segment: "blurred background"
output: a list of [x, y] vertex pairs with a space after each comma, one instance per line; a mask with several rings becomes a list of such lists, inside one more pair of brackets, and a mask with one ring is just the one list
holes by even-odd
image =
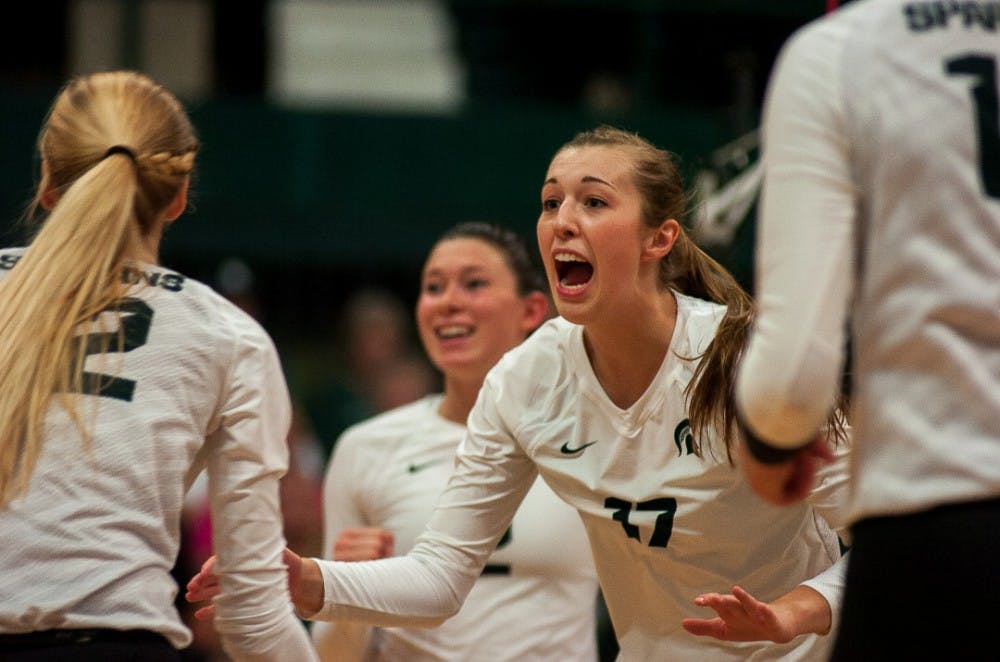
[[[168, 232], [161, 257], [165, 264], [247, 300], [281, 347], [293, 392], [308, 401], [330, 371], [325, 348], [344, 339], [349, 299], [362, 288], [399, 297], [408, 312], [415, 300], [420, 262], [437, 234], [458, 221], [491, 219], [533, 235], [541, 179], [553, 151], [578, 131], [606, 122], [630, 129], [677, 154], [694, 198], [689, 219], [702, 243], [749, 287], [758, 118], [766, 80], [780, 44], [793, 30], [828, 10], [832, 0], [187, 0], [40, 0], [22, 5], [0, 25], [0, 245], [22, 243], [25, 234], [15, 223], [30, 196], [37, 171], [33, 145], [47, 106], [67, 76], [101, 69], [137, 68], [160, 80], [186, 101], [203, 142], [190, 212]], [[336, 431], [323, 428], [324, 444]]]
[[[39, 0], [19, 5], [0, 25], [0, 246], [24, 243], [26, 232], [17, 223], [38, 177], [33, 145], [48, 105], [68, 75], [127, 67], [146, 71], [184, 99], [203, 142], [190, 209], [169, 231], [162, 246], [161, 263], [208, 283], [255, 315], [277, 341], [299, 416], [290, 436], [294, 467], [285, 482], [287, 535], [294, 549], [318, 555], [319, 480], [336, 436], [350, 423], [438, 388], [437, 378], [421, 354], [412, 321], [422, 260], [438, 234], [459, 221], [488, 220], [511, 226], [533, 240], [541, 180], [553, 152], [577, 132], [605, 122], [631, 130], [676, 153], [693, 198], [687, 222], [701, 243], [750, 288], [757, 183], [757, 129], [766, 81], [781, 43], [797, 28], [841, 3], [823, 0]], [[191, 564], [207, 553], [196, 489], [186, 535]]]

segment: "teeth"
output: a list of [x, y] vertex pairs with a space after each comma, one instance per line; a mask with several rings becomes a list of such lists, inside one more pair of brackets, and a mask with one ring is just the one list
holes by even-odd
[[587, 261], [573, 254], [565, 253], [559, 253], [554, 256], [555, 261], [564, 262], [585, 262]]
[[471, 331], [470, 327], [461, 325], [452, 325], [439, 328], [437, 332], [439, 336], [446, 338], [458, 337], [468, 335]]

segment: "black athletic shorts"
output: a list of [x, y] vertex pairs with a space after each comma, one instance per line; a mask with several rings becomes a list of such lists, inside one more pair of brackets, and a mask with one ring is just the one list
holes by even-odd
[[15, 634], [0, 634], [0, 662], [180, 662], [180, 654], [160, 633], [142, 630], [86, 629], [56, 629]]

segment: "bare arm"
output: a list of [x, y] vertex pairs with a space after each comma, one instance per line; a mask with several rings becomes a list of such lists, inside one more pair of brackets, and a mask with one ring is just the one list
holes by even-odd
[[730, 594], [709, 593], [698, 596], [695, 600], [696, 605], [713, 609], [718, 616], [706, 619], [683, 619], [682, 626], [690, 633], [701, 636], [707, 636], [727, 641], [758, 641], [762, 640], [785, 643], [800, 635], [809, 633], [826, 634], [830, 631], [832, 620], [832, 610], [826, 599], [819, 592], [801, 585], [771, 603], [761, 602], [736, 585]]

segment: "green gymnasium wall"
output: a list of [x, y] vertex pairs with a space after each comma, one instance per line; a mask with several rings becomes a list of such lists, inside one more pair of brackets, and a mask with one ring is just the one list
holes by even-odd
[[[531, 236], [537, 215], [539, 186], [553, 151], [576, 132], [605, 122], [629, 128], [680, 155], [684, 171], [691, 174], [709, 152], [732, 138], [719, 111], [674, 110], [624, 117], [600, 117], [582, 111], [523, 105], [473, 108], [450, 117], [293, 111], [258, 102], [214, 102], [189, 107], [203, 143], [192, 199], [193, 209], [170, 230], [163, 246], [163, 262], [213, 260], [234, 254], [253, 261], [304, 266], [409, 266], [419, 263], [437, 233], [462, 220], [493, 220], [511, 225]], [[34, 179], [33, 144], [51, 95], [15, 95], [0, 92], [0, 122], [4, 137], [0, 157], [0, 207], [3, 244], [14, 243], [20, 235], [11, 225], [30, 195]]]

